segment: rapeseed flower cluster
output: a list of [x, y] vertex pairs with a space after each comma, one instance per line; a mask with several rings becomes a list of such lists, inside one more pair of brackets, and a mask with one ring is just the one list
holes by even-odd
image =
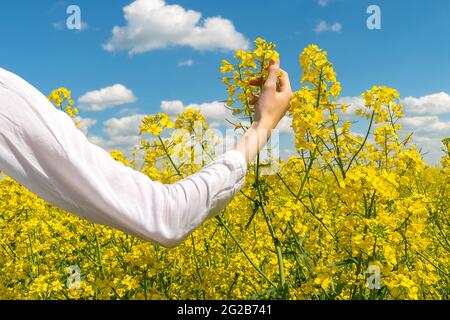
[[73, 107], [75, 103], [71, 98], [71, 91], [65, 88], [60, 88], [53, 91], [48, 97], [49, 101], [53, 103], [57, 107], [61, 110], [66, 112], [74, 121], [77, 127], [80, 128], [81, 123], [77, 117], [79, 111], [77, 108]]

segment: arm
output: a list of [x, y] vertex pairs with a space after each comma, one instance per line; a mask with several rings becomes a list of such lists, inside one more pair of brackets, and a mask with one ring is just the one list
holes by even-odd
[[43, 199], [56, 206], [87, 220], [112, 227], [143, 239], [169, 247], [175, 247], [206, 220], [218, 214], [228, 204], [243, 185], [247, 169], [246, 160], [242, 153], [236, 150], [229, 151], [195, 174], [172, 185], [166, 185], [153, 181], [144, 174], [115, 161], [106, 151], [89, 142], [83, 133], [77, 129], [71, 118], [63, 112], [56, 109], [39, 91], [22, 79], [0, 68], [0, 169]]

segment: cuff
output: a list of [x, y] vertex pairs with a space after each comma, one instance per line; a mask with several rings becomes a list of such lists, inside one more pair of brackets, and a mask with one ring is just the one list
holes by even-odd
[[246, 160], [243, 154], [240, 152], [236, 150], [231, 150], [229, 151], [228, 151], [222, 155], [223, 158], [231, 161], [235, 170], [237, 176], [237, 180], [241, 180], [245, 178], [247, 174], [248, 169], [248, 165]]

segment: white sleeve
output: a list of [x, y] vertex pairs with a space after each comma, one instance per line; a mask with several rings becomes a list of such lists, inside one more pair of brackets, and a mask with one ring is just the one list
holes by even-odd
[[244, 156], [238, 151], [228, 151], [200, 171], [172, 185], [166, 185], [153, 181], [147, 176], [116, 161], [104, 150], [88, 141], [86, 137], [76, 126], [67, 114], [55, 108], [38, 90], [16, 75], [0, 68], [0, 170], [51, 204], [92, 222], [109, 226], [146, 240], [168, 247], [176, 246], [205, 221], [217, 215], [232, 199], [243, 185], [248, 168]]

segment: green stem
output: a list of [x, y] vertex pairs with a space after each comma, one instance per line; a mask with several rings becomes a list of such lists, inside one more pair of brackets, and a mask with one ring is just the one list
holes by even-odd
[[[193, 257], [197, 273], [198, 276], [200, 281], [200, 283], [203, 287], [203, 280], [201, 275], [200, 270], [197, 259], [196, 255], [197, 255], [196, 251], [195, 242], [193, 235], [190, 236], [193, 250]], [[202, 291], [203, 299], [206, 300], [206, 297], [205, 292], [202, 287]]]
[[370, 134], [371, 129], [373, 124], [375, 113], [376, 112], [373, 112], [371, 117], [370, 124], [366, 133], [365, 138], [362, 143], [360, 147], [353, 157], [352, 158], [345, 172], [347, 173], [351, 167], [352, 164], [364, 147], [367, 141]]
[[299, 190], [297, 193], [296, 198], [296, 202], [300, 200], [307, 180], [309, 176], [309, 172], [311, 171], [313, 163], [315, 159], [316, 155], [316, 150], [314, 150], [314, 151], [311, 155], [310, 153], [310, 158], [307, 170], [306, 169], [305, 175], [303, 179]]
[[[342, 175], [345, 180], [345, 173], [341, 157], [341, 153], [339, 145], [339, 140], [335, 122], [334, 123], [334, 119], [332, 119], [333, 129], [335, 138], [335, 142], [336, 146], [337, 156], [336, 161], [340, 169]], [[334, 115], [334, 112], [332, 112], [332, 115]]]
[[227, 232], [232, 239], [250, 263], [259, 274], [269, 283], [272, 287], [277, 288], [277, 287], [265, 274], [252, 260], [237, 240], [223, 221], [220, 217], [216, 217], [216, 219], [219, 223]]
[[158, 137], [160, 142], [162, 146], [164, 151], [172, 165], [175, 170], [179, 176], [183, 176], [182, 175], [179, 169], [175, 164], [170, 155], [161, 137], [159, 135]]

